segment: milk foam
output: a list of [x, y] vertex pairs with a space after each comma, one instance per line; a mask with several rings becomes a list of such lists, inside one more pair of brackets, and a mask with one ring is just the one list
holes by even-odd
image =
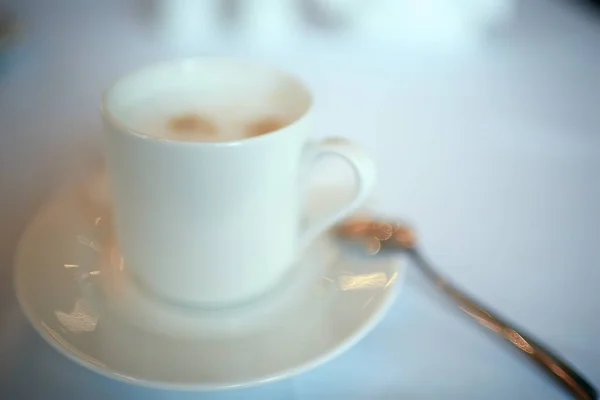
[[[277, 113], [264, 102], [250, 103], [246, 101], [239, 102], [223, 99], [210, 99], [191, 93], [158, 93], [155, 96], [141, 100], [130, 106], [121, 113], [121, 121], [131, 129], [142, 134], [168, 140], [208, 142], [222, 142], [235, 141], [277, 130], [288, 124], [289, 118], [281, 112]], [[190, 129], [176, 129], [177, 125], [176, 120], [187, 119], [198, 120], [187, 124]], [[194, 125], [199, 128], [194, 130]]]

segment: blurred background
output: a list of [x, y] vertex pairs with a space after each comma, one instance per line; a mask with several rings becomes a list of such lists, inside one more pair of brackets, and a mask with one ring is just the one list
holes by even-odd
[[[375, 156], [380, 168], [380, 183], [371, 205], [385, 214], [407, 216], [418, 225], [427, 249], [449, 275], [558, 349], [600, 385], [600, 322], [591, 320], [600, 301], [596, 286], [599, 279], [600, 189], [597, 175], [600, 165], [600, 77], [600, 5], [594, 0], [311, 0], [0, 0], [0, 390], [0, 399], [68, 398], [74, 380], [95, 390], [88, 398], [108, 398], [123, 394], [162, 398], [153, 392], [111, 384], [61, 359], [36, 337], [17, 308], [11, 286], [11, 262], [15, 246], [27, 220], [59, 183], [78, 176], [102, 149], [99, 101], [102, 91], [120, 74], [150, 62], [181, 56], [218, 55], [254, 58], [288, 69], [304, 78], [317, 94], [318, 136], [345, 136], [362, 144]], [[462, 324], [449, 317], [419, 289], [418, 278], [414, 278], [383, 325], [341, 361], [282, 385], [249, 393], [270, 398], [335, 398], [446, 398], [562, 398], [551, 386]], [[380, 355], [393, 348], [407, 363]], [[427, 341], [426, 349], [402, 344]], [[372, 368], [361, 368], [365, 359]]]

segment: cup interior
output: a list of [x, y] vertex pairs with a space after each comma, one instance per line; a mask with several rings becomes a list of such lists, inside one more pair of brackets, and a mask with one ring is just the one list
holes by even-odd
[[234, 123], [251, 123], [262, 118], [276, 118], [288, 125], [301, 118], [311, 107], [312, 99], [308, 89], [295, 78], [276, 69], [249, 62], [221, 59], [205, 59], [199, 58], [166, 62], [146, 67], [121, 77], [106, 92], [103, 101], [103, 110], [106, 118], [124, 130], [141, 135], [160, 138], [164, 133], [164, 120], [170, 116], [180, 115], [200, 110], [219, 114], [222, 120]]

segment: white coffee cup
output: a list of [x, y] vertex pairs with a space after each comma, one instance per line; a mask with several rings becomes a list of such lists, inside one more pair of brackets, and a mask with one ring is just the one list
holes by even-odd
[[[263, 294], [276, 286], [293, 266], [298, 255], [310, 241], [359, 207], [371, 190], [375, 180], [375, 169], [372, 161], [361, 149], [347, 141], [338, 139], [313, 143], [308, 140], [313, 128], [313, 99], [307, 88], [294, 78], [275, 69], [248, 62], [224, 59], [198, 58], [172, 61], [146, 67], [121, 78], [108, 89], [103, 99], [108, 175], [118, 241], [127, 269], [146, 286], [160, 296], [174, 301], [212, 307], [241, 303]], [[128, 111], [147, 98], [180, 92], [201, 94], [200, 102], [236, 100], [232, 104], [252, 115], [260, 107], [285, 114], [292, 122], [276, 131], [255, 137], [225, 142], [203, 142], [172, 140], [139, 130], [127, 119]], [[353, 200], [321, 220], [303, 228], [305, 175], [316, 156], [335, 155], [346, 161], [355, 170], [357, 187]]]

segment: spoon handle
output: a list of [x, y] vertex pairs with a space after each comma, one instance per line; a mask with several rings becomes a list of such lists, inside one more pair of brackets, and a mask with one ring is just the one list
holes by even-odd
[[517, 330], [514, 326], [499, 316], [480, 304], [474, 299], [455, 287], [440, 275], [422, 255], [419, 251], [413, 248], [406, 251], [421, 270], [435, 285], [443, 293], [456, 303], [462, 311], [482, 326], [494, 333], [500, 338], [511, 344], [519, 350], [576, 399], [597, 399], [597, 393], [594, 387], [581, 376], [575, 369], [546, 347], [521, 330]]

